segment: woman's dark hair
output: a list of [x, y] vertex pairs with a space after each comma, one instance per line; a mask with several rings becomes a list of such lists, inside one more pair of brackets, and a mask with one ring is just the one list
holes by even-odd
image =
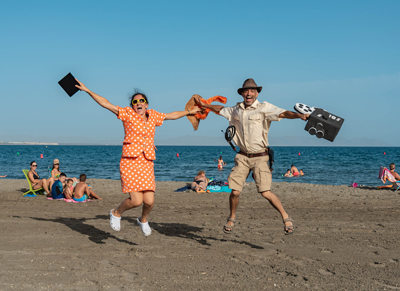
[[31, 167], [34, 162], [35, 164], [35, 161], [32, 161], [30, 164]]
[[130, 104], [131, 108], [133, 106], [132, 103], [133, 99], [138, 95], [142, 95], [144, 99], [145, 99], [147, 104], [149, 104], [147, 96], [142, 92], [138, 89], [135, 88], [134, 91], [133, 95], [130, 98]]

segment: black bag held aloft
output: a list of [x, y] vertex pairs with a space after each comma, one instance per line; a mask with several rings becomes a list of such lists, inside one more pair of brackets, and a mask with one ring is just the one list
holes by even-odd
[[344, 121], [344, 119], [340, 117], [334, 115], [324, 110], [319, 108], [315, 108], [315, 109], [309, 117], [308, 121], [304, 129], [312, 135], [316, 135], [317, 138], [323, 138], [329, 141], [333, 142], [341, 127]]

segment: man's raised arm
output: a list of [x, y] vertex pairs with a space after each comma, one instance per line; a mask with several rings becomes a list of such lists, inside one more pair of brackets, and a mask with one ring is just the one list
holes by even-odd
[[279, 118], [294, 119], [300, 118], [301, 119], [305, 121], [308, 119], [309, 115], [310, 114], [303, 114], [297, 113], [290, 111], [286, 111], [279, 114]]

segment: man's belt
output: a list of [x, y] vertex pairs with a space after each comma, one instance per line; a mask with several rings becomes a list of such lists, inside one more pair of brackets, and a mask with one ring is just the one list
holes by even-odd
[[267, 152], [257, 153], [252, 154], [250, 153], [246, 153], [242, 151], [239, 151], [238, 153], [245, 156], [249, 158], [264, 156], [268, 155], [268, 153]]

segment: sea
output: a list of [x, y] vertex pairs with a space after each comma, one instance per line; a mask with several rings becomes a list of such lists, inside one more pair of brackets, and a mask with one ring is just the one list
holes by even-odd
[[[272, 176], [274, 182], [304, 183], [328, 185], [349, 185], [353, 183], [368, 186], [379, 186], [383, 183], [377, 178], [381, 166], [389, 167], [390, 163], [398, 164], [400, 169], [400, 147], [313, 147], [278, 146], [273, 147], [275, 160]], [[119, 161], [121, 156], [122, 146], [88, 145], [0, 145], [0, 176], [7, 175], [6, 179], [25, 179], [22, 169], [29, 169], [32, 161], [37, 162], [38, 166], [37, 170], [41, 178], [48, 178], [51, 169], [52, 161], [56, 158], [60, 160], [60, 170], [70, 177], [77, 177], [84, 172], [88, 178], [120, 180]], [[226, 182], [229, 174], [234, 165], [234, 159], [235, 153], [230, 146], [157, 146], [155, 165], [155, 173], [156, 181], [174, 181], [191, 182], [200, 170], [204, 170], [207, 177]], [[300, 177], [282, 177], [292, 164], [304, 171], [305, 175]], [[217, 160], [221, 156], [227, 165], [220, 171], [217, 167]], [[251, 174], [247, 180], [252, 181]]]

